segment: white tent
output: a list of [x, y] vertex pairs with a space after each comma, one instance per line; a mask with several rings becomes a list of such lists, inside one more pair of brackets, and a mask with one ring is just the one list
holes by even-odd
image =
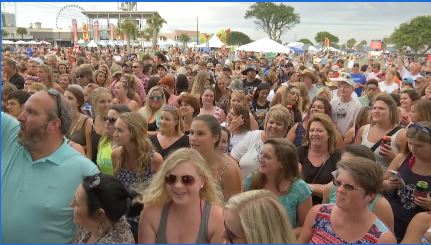
[[92, 47], [90, 48], [94, 47], [98, 47], [99, 45], [95, 42], [97, 41], [91, 40], [87, 45], [87, 47]]
[[300, 42], [291, 42], [293, 43], [289, 43], [289, 44], [285, 46], [289, 47], [293, 47], [296, 48], [303, 49], [304, 45], [304, 43]]
[[193, 48], [198, 44], [195, 42], [189, 42], [188, 44], [187, 42], [187, 47], [189, 48]]
[[19, 45], [22, 44], [27, 44], [27, 42], [22, 40], [20, 40], [14, 43]]
[[111, 40], [107, 40], [109, 41], [105, 41], [106, 44], [110, 46], [115, 46], [115, 43]]
[[287, 47], [286, 47], [281, 44], [266, 37], [266, 38], [261, 39], [248, 44], [243, 45], [236, 48], [235, 50], [259, 52], [270, 53], [291, 53], [291, 50]]
[[313, 53], [317, 53], [319, 50], [313, 46], [311, 45], [309, 45], [308, 48], [308, 52]]
[[207, 48], [205, 47], [214, 48], [220, 48], [224, 45], [225, 45], [224, 43], [220, 41], [220, 39], [216, 36], [218, 35], [213, 35], [208, 41], [208, 47], [206, 42], [196, 46], [198, 48]]
[[33, 40], [32, 40], [27, 43], [29, 44], [39, 44], [41, 43]]
[[45, 45], [51, 45], [51, 43], [43, 40], [40, 42], [40, 44]]
[[105, 41], [101, 40], [100, 41], [96, 41], [96, 43], [104, 47], [108, 46], [107, 45]]
[[2, 40], [2, 44], [4, 45], [15, 44], [13, 41], [7, 40]]

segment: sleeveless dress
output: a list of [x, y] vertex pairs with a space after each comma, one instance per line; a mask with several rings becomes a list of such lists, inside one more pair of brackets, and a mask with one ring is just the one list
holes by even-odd
[[412, 172], [409, 162], [412, 156], [413, 155], [409, 154], [401, 165], [398, 171], [405, 183], [403, 187], [388, 193], [385, 195], [389, 202], [392, 208], [394, 214], [394, 231], [397, 241], [400, 241], [404, 237], [407, 227], [411, 220], [417, 213], [427, 211], [422, 208], [414, 203], [414, 195], [416, 188], [416, 183], [419, 181], [424, 181], [428, 183], [428, 186], [431, 186], [431, 176], [423, 176]]
[[162, 157], [164, 159], [166, 159], [170, 153], [174, 151], [183, 147], [190, 148], [189, 137], [190, 136], [184, 135], [182, 136], [177, 140], [169, 146], [166, 148], [162, 148], [156, 133], [156, 135], [151, 135], [150, 139], [152, 143], [155, 148], [155, 151], [159, 153]]
[[[389, 165], [391, 161], [391, 159], [386, 158], [379, 154], [381, 145], [374, 151], [375, 159], [376, 157], [376, 162], [380, 164], [385, 172], [386, 170]], [[362, 140], [361, 144], [370, 148], [377, 142], [372, 142], [368, 141], [368, 136], [370, 128], [370, 124], [369, 124], [365, 126], [362, 136]], [[394, 151], [395, 149], [395, 155], [398, 151], [398, 149], [395, 143], [396, 138], [399, 132], [401, 132], [401, 129], [394, 133], [391, 137], [391, 147]]]
[[[209, 244], [210, 242], [209, 236], [208, 233], [208, 225], [211, 208], [211, 204], [205, 201], [205, 202], [204, 206], [202, 211], [201, 209], [201, 221], [199, 230], [197, 238], [195, 243], [198, 244]], [[166, 204], [165, 204], [162, 210], [160, 222], [156, 235], [156, 239], [155, 243], [158, 244], [167, 244], [167, 226], [170, 203]]]
[[[346, 243], [353, 244], [340, 238], [334, 231], [330, 220], [332, 209], [335, 206], [332, 204], [326, 204], [321, 207], [316, 215], [314, 222], [312, 226], [313, 230], [313, 234], [311, 239], [309, 243], [316, 244], [341, 244], [339, 243], [348, 244]], [[380, 238], [383, 234], [389, 231], [389, 230], [383, 223], [380, 219], [376, 218], [376, 220], [365, 235], [359, 240], [352, 243], [354, 244], [376, 244]]]

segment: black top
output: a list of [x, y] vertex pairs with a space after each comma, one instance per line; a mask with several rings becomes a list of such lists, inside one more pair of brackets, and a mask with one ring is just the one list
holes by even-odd
[[253, 95], [255, 89], [261, 82], [261, 80], [256, 78], [256, 79], [251, 82], [248, 82], [247, 79], [244, 79], [243, 81], [243, 85], [244, 91], [246, 95]]
[[[309, 146], [301, 146], [297, 148], [299, 159], [302, 165], [302, 171], [301, 173], [304, 181], [310, 184], [327, 184], [333, 180], [332, 172], [336, 169], [336, 163], [340, 160], [341, 156], [341, 152], [337, 150], [333, 153], [330, 156], [320, 167], [316, 167], [312, 165], [312, 164], [308, 158], [308, 154]], [[313, 201], [313, 205], [320, 204], [322, 203], [322, 198], [316, 196], [312, 196]]]
[[17, 73], [15, 73], [9, 80], [9, 82], [13, 84], [19, 89], [24, 89], [24, 84], [25, 82], [23, 77]]
[[148, 123], [148, 131], [157, 131], [157, 129], [158, 129], [156, 120], [152, 123]]
[[263, 130], [265, 118], [258, 119], [260, 118], [256, 117], [261, 113], [264, 113], [265, 116], [269, 110], [270, 105], [270, 101], [266, 101], [264, 106], [259, 105], [257, 101], [258, 100], [253, 100], [251, 104], [251, 107], [252, 111], [251, 111], [257, 122], [260, 130]]
[[168, 147], [165, 149], [163, 149], [157, 137], [157, 135], [152, 135], [150, 138], [150, 139], [154, 146], [156, 152], [157, 152], [164, 158], [162, 159], [166, 159], [170, 152], [171, 153], [173, 151], [183, 147], [187, 147], [188, 148], [190, 147], [189, 140], [189, 136], [185, 135], [184, 135]]

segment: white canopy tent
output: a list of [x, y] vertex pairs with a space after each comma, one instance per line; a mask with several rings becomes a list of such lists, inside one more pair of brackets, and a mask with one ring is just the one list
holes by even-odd
[[15, 44], [15, 42], [8, 40], [2, 40], [2, 44], [5, 45]]
[[99, 45], [95, 42], [97, 41], [91, 40], [87, 45], [87, 47], [91, 47], [90, 48], [94, 47], [98, 47]]
[[313, 53], [317, 53], [319, 50], [313, 46], [311, 45], [309, 45], [308, 48], [308, 52]]
[[17, 41], [14, 43], [20, 45], [23, 44], [29, 44], [25, 41], [21, 40]]
[[27, 43], [29, 44], [38, 45], [41, 43], [34, 40], [32, 40]]
[[196, 46], [198, 48], [207, 48], [205, 47], [214, 48], [222, 48], [223, 45], [226, 45], [216, 36], [218, 35], [213, 35], [208, 41], [208, 46], [206, 42]]
[[291, 50], [287, 47], [286, 47], [279, 43], [270, 39], [270, 38], [267, 37], [262, 39], [255, 41], [251, 43], [240, 46], [235, 49], [237, 51], [251, 51], [255, 52], [274, 53], [291, 53]]
[[293, 47], [296, 48], [303, 49], [304, 45], [304, 43], [300, 42], [291, 42], [293, 43], [289, 43], [289, 44], [285, 46], [289, 47]]

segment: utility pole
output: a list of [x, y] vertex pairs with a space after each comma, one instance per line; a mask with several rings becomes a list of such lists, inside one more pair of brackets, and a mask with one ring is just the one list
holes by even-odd
[[198, 15], [197, 17], [197, 34], [196, 35], [197, 41], [196, 42], [198, 46], [199, 44], [199, 35], [198, 22]]

